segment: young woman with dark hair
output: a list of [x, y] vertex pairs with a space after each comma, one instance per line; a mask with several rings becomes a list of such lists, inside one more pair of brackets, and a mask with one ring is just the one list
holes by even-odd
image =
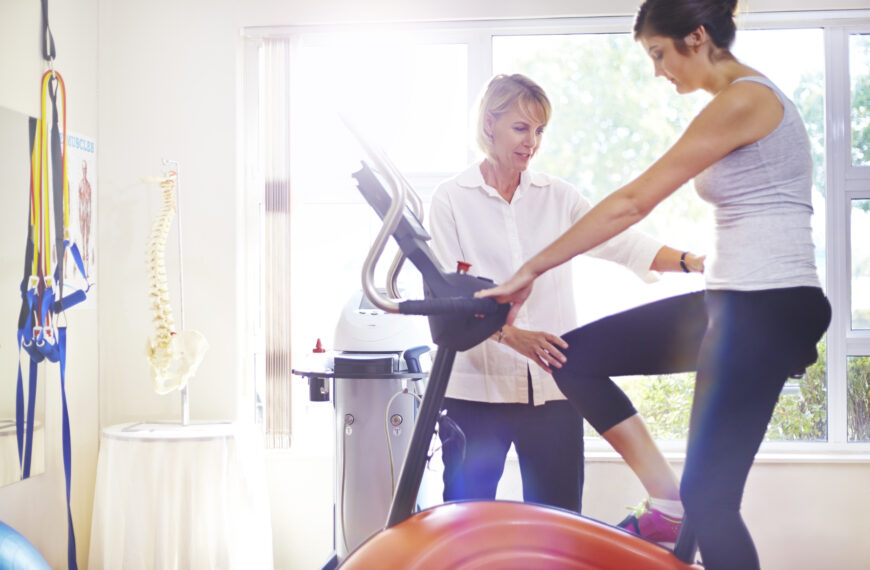
[[[715, 211], [716, 248], [705, 270], [706, 291], [663, 300], [615, 315], [567, 333], [566, 363], [553, 373], [559, 387], [577, 409], [624, 458], [643, 481], [664, 477], [661, 455], [627, 397], [611, 380], [611, 376], [697, 371], [686, 458], [679, 489], [688, 523], [695, 532], [706, 569], [754, 570], [760, 567], [755, 546], [739, 512], [746, 479], [785, 381], [817, 359], [815, 347], [830, 322], [830, 306], [822, 290], [815, 266], [811, 227], [812, 162], [807, 132], [794, 104], [765, 76], [737, 60], [729, 50], [735, 38], [736, 0], [646, 0], [637, 13], [634, 35], [653, 61], [655, 75], [670, 80], [681, 95], [703, 89], [713, 96], [672, 147], [643, 173], [605, 198], [566, 232], [521, 267], [505, 284], [480, 294], [513, 303], [508, 322], [519, 312], [538, 276], [631, 227], [690, 179]], [[644, 512], [623, 525], [655, 540], [679, 529], [680, 518], [668, 515], [648, 502]]]

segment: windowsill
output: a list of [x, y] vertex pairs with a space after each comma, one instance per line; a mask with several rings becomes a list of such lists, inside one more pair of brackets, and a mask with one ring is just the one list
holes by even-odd
[[[790, 464], [870, 464], [870, 452], [794, 452], [778, 451], [776, 452], [759, 452], [756, 456], [754, 462], [758, 464], [773, 464], [777, 463]], [[585, 451], [585, 461], [592, 463], [623, 463], [622, 458], [614, 451]], [[685, 454], [681, 452], [665, 452], [664, 455], [669, 462], [680, 464], [685, 461]]]
[[[763, 444], [755, 459], [755, 463], [768, 464], [780, 463], [799, 464], [870, 464], [870, 443], [838, 444], [799, 442], [771, 442]], [[622, 458], [603, 441], [586, 439], [585, 459], [589, 462], [623, 462]], [[665, 441], [658, 444], [669, 462], [681, 464], [685, 461], [685, 442]]]
[[[772, 442], [764, 445], [761, 451], [755, 456], [755, 464], [870, 464], [870, 443], [858, 443], [843, 445], [820, 443], [798, 443]], [[283, 455], [288, 459], [313, 460], [324, 460], [332, 458], [333, 450], [330, 445], [315, 445], [307, 444], [303, 441], [294, 442], [288, 449], [267, 449], [266, 454], [278, 456]], [[585, 460], [592, 463], [623, 463], [622, 458], [603, 441], [586, 439]], [[680, 465], [686, 460], [683, 442], [667, 441], [659, 443], [667, 460]], [[516, 460], [515, 452], [512, 447], [508, 455], [509, 460]]]

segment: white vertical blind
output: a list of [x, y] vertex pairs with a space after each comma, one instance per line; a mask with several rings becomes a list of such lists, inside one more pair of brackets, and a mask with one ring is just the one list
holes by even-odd
[[263, 253], [265, 312], [264, 318], [265, 348], [265, 427], [267, 448], [289, 448], [291, 437], [291, 390], [290, 345], [290, 194], [289, 135], [290, 127], [289, 64], [290, 42], [282, 38], [269, 38], [264, 41], [262, 53], [261, 127], [263, 135], [264, 185]]

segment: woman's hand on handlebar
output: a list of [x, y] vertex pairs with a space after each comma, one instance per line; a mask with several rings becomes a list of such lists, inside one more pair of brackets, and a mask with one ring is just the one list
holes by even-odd
[[475, 297], [480, 298], [493, 298], [500, 304], [511, 303], [512, 305], [505, 322], [509, 325], [513, 323], [522, 305], [531, 293], [534, 280], [537, 276], [524, 264], [509, 280], [501, 285], [493, 288], [481, 290], [475, 293]]
[[561, 337], [542, 331], [531, 331], [507, 325], [503, 328], [501, 342], [535, 362], [548, 373], [552, 373], [551, 367], [561, 368], [566, 359], [565, 355], [560, 351], [568, 348], [568, 344]]

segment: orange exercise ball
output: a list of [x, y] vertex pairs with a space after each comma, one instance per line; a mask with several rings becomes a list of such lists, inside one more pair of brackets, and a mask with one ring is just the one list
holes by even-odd
[[534, 570], [687, 570], [691, 567], [677, 559], [670, 550], [617, 528], [558, 509], [516, 502], [500, 501], [469, 501], [444, 504], [418, 513], [399, 524], [377, 533], [348, 556], [339, 567], [343, 570]]

